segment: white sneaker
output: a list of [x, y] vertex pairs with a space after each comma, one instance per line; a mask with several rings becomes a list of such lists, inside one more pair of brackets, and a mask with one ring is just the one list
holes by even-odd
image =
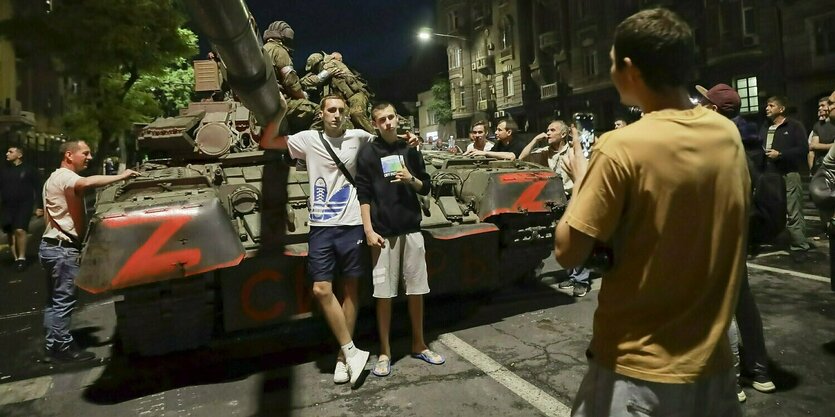
[[357, 349], [357, 353], [350, 358], [346, 359], [347, 365], [347, 370], [350, 377], [350, 381], [352, 385], [356, 383], [365, 367], [369, 358], [369, 352]]
[[747, 396], [741, 386], [737, 385], [737, 394], [738, 402], [740, 402], [741, 403], [746, 401], [747, 400]]
[[349, 381], [350, 379], [347, 366], [346, 366], [345, 362], [341, 361], [337, 361], [334, 372], [333, 380], [335, 384], [343, 384]]

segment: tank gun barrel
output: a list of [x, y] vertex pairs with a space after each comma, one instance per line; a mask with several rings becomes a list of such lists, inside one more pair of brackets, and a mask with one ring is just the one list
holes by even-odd
[[251, 16], [243, 0], [185, 0], [184, 2], [199, 29], [209, 40], [225, 65], [229, 83], [243, 104], [254, 113], [256, 119], [261, 126], [267, 127], [281, 110], [279, 99], [279, 89], [273, 68], [264, 57], [262, 46], [251, 20]]

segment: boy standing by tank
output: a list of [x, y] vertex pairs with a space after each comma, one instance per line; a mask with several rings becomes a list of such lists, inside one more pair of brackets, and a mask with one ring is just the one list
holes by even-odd
[[[355, 346], [352, 338], [357, 316], [358, 300], [358, 279], [366, 274], [367, 252], [362, 249], [363, 233], [354, 183], [358, 150], [373, 137], [370, 133], [356, 129], [345, 130], [346, 102], [339, 96], [326, 96], [321, 100], [320, 111], [324, 126], [324, 131], [307, 130], [288, 136], [288, 149], [291, 157], [306, 160], [311, 192], [308, 273], [313, 282], [313, 294], [320, 304], [324, 316], [341, 348], [334, 371], [334, 382], [338, 384], [347, 382], [356, 383], [368, 360], [369, 353]], [[333, 282], [338, 274], [342, 280], [343, 300], [341, 304], [334, 293]]]
[[360, 150], [358, 158], [357, 189], [366, 240], [372, 251], [374, 296], [377, 300], [377, 317], [381, 348], [377, 363], [372, 372], [377, 376], [388, 376], [391, 371], [391, 352], [389, 340], [392, 298], [397, 296], [400, 279], [404, 280], [412, 331], [412, 356], [436, 365], [444, 364], [445, 358], [430, 350], [425, 343], [423, 332], [423, 294], [429, 293], [424, 241], [420, 230], [421, 214], [417, 194], [426, 195], [430, 192], [430, 179], [419, 151], [410, 147], [397, 136], [398, 117], [393, 105], [383, 102], [372, 108], [372, 123], [380, 131], [380, 136]]

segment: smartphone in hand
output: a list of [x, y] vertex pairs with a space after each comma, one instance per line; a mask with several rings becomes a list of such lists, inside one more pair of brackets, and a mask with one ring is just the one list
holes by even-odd
[[574, 120], [579, 136], [576, 140], [580, 140], [581, 147], [583, 152], [583, 156], [587, 159], [590, 159], [592, 147], [595, 138], [594, 133], [594, 115], [591, 113], [574, 113]]

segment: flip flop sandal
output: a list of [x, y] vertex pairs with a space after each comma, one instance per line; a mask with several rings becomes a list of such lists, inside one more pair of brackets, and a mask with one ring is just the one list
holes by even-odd
[[428, 349], [426, 349], [418, 354], [414, 354], [410, 355], [414, 358], [422, 360], [430, 364], [436, 365], [440, 365], [445, 363], [445, 358], [441, 355]]
[[385, 359], [378, 359], [371, 373], [376, 376], [380, 377], [384, 377], [390, 375], [391, 371], [391, 361], [389, 357]]

